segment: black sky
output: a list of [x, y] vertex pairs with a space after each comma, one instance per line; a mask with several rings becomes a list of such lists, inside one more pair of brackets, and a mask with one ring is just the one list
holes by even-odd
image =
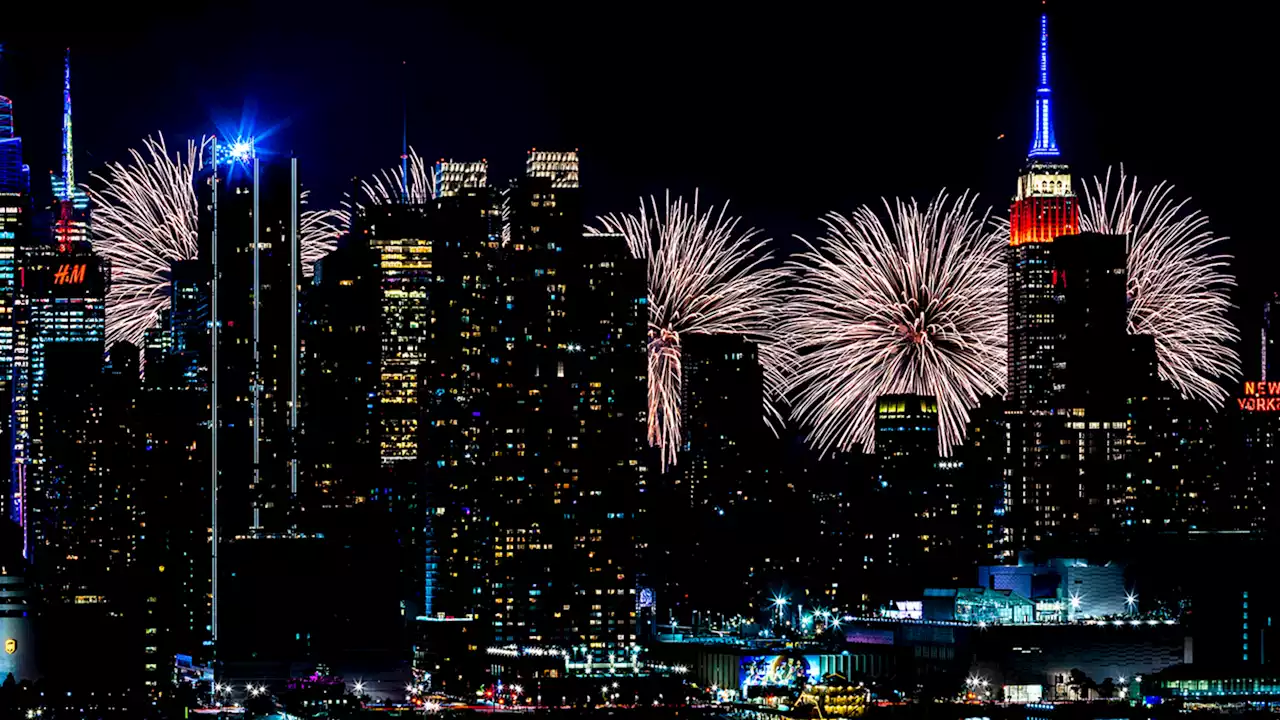
[[[942, 188], [980, 190], [984, 202], [1003, 212], [1029, 140], [1040, 2], [928, 3], [510, 3], [184, 3], [161, 9], [102, 4], [89, 10], [16, 0], [0, 21], [0, 92], [12, 96], [33, 174], [42, 179], [58, 162], [61, 47], [72, 45], [78, 167], [89, 169], [119, 158], [141, 137], [160, 129], [172, 140], [236, 125], [247, 108], [255, 110], [257, 128], [278, 127], [265, 145], [301, 157], [304, 179], [321, 201], [336, 202], [351, 177], [396, 163], [400, 147], [402, 86], [409, 87], [409, 140], [425, 157], [488, 158], [494, 179], [520, 174], [527, 148], [580, 148], [589, 211], [629, 210], [641, 194], [701, 189], [704, 200], [724, 201], [776, 238], [816, 233], [818, 215], [895, 195], [928, 196]], [[1219, 2], [1187, 11], [1178, 3], [1056, 3], [1050, 10], [1058, 141], [1079, 178], [1119, 162], [1142, 177], [1170, 180], [1197, 200], [1236, 254], [1246, 335], [1253, 336], [1257, 302], [1277, 288], [1269, 270], [1276, 260], [1269, 172], [1275, 160], [1269, 97], [1275, 67], [1269, 23], [1275, 14]]]

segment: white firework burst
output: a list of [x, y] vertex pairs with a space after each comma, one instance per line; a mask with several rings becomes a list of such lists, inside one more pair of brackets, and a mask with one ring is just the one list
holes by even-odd
[[409, 148], [406, 167], [398, 167], [382, 170], [375, 174], [371, 180], [361, 181], [361, 189], [370, 203], [378, 205], [407, 203], [408, 204], [421, 205], [436, 197], [436, 190], [434, 173], [413, 148]]
[[[772, 254], [757, 229], [739, 231], [740, 217], [727, 215], [727, 206], [700, 211], [697, 194], [691, 204], [668, 195], [662, 207], [652, 197], [648, 205], [642, 200], [637, 214], [598, 217], [599, 228], [590, 231], [623, 234], [634, 257], [647, 261], [649, 321], [648, 362], [648, 437], [651, 445], [659, 448], [663, 470], [677, 462], [677, 451], [682, 442], [681, 400], [683, 379], [681, 337], [692, 334], [738, 334], [758, 343], [765, 377], [767, 399], [776, 397], [781, 377], [773, 337], [785, 270], [769, 267]], [[770, 406], [766, 419], [777, 416]]]
[[953, 204], [943, 193], [921, 209], [915, 201], [884, 202], [884, 217], [865, 205], [846, 215], [831, 212], [823, 219], [827, 233], [790, 262], [799, 280], [785, 308], [782, 336], [792, 357], [785, 383], [795, 419], [808, 428], [810, 443], [822, 450], [874, 450], [876, 402], [879, 396], [898, 393], [934, 396], [938, 404], [938, 449], [944, 456], [963, 439], [969, 410], [985, 395], [1001, 395], [1006, 381], [1006, 272], [1001, 239], [985, 213], [974, 212], [975, 197], [963, 193]]
[[[314, 264], [336, 249], [339, 238], [347, 232], [350, 224], [350, 214], [346, 209], [303, 210], [299, 212], [298, 227], [301, 261], [304, 275], [309, 277], [314, 273]], [[299, 204], [307, 204], [310, 190], [299, 192]]]
[[1229, 318], [1231, 289], [1236, 283], [1229, 270], [1232, 257], [1221, 252], [1224, 238], [1213, 235], [1207, 216], [1189, 206], [1189, 199], [1176, 197], [1173, 186], [1163, 182], [1149, 189], [1140, 189], [1137, 178], [1127, 178], [1121, 167], [1114, 187], [1110, 169], [1103, 180], [1095, 177], [1092, 188], [1085, 184], [1080, 227], [1087, 231], [1127, 236], [1127, 288], [1129, 297], [1128, 324], [1130, 333], [1152, 336], [1156, 345], [1159, 375], [1187, 398], [1201, 400], [1219, 408], [1229, 396], [1221, 381], [1240, 378], [1240, 358], [1233, 346], [1240, 338]]
[[[141, 149], [130, 149], [130, 162], [107, 163], [103, 172], [90, 174], [100, 187], [85, 187], [93, 206], [92, 230], [95, 249], [111, 264], [112, 276], [106, 299], [108, 346], [121, 339], [140, 346], [144, 334], [170, 301], [170, 267], [173, 262], [198, 258], [198, 204], [194, 186], [196, 173], [201, 169], [210, 138], [188, 141], [185, 152], [170, 153], [162, 134], [144, 139]], [[305, 210], [299, 213], [299, 236], [304, 274], [310, 275], [313, 263], [333, 250], [348, 221], [343, 210]], [[307, 203], [308, 191], [300, 193], [301, 202]]]
[[143, 335], [169, 301], [170, 264], [175, 261], [195, 259], [198, 251], [197, 228], [198, 207], [192, 182], [210, 139], [188, 140], [185, 153], [170, 155], [162, 133], [153, 138], [145, 138], [141, 149], [130, 149], [131, 163], [109, 163], [103, 172], [90, 175], [102, 184], [100, 190], [90, 186], [85, 189], [94, 205], [92, 229], [95, 249], [111, 263], [112, 276], [106, 299], [108, 346], [121, 339], [141, 346]]

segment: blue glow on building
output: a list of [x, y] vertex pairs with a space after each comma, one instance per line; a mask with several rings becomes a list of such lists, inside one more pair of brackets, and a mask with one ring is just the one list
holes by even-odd
[[1028, 158], [1045, 157], [1057, 157], [1061, 154], [1056, 144], [1051, 107], [1051, 90], [1049, 82], [1047, 15], [1041, 16], [1039, 85], [1036, 92], [1035, 107], [1035, 123], [1032, 146], [1028, 154]]

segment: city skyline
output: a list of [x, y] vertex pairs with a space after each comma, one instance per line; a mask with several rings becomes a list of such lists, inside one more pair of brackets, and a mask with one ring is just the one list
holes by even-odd
[[[126, 10], [137, 21], [128, 44], [107, 40], [92, 32], [92, 14], [71, 18], [56, 31], [33, 26], [22, 37], [1, 38], [0, 84], [17, 105], [19, 131], [36, 175], [57, 167], [62, 49], [69, 43], [83, 63], [77, 65], [77, 140], [84, 172], [127, 159], [127, 150], [159, 130], [174, 144], [202, 134], [237, 132], [246, 110], [281, 143], [269, 149], [314, 159], [305, 180], [323, 206], [337, 206], [352, 176], [368, 177], [399, 160], [404, 88], [407, 85], [410, 142], [432, 164], [437, 158], [491, 158], [495, 178], [520, 173], [517, 158], [529, 147], [579, 148], [590, 179], [585, 199], [588, 217], [632, 207], [637, 197], [698, 190], [708, 202], [726, 202], [789, 251], [798, 250], [791, 238], [818, 234], [820, 217], [888, 197], [927, 199], [940, 190], [980, 192], [979, 204], [999, 212], [1012, 195], [1006, 175], [1020, 167], [1029, 119], [1024, 93], [1036, 80], [1026, 28], [1035, 25], [1041, 3], [1008, 2], [973, 10], [939, 8], [921, 17], [877, 7], [846, 16], [888, 31], [883, 38], [843, 42], [841, 26], [809, 22], [818, 11], [801, 9], [783, 19], [783, 30], [762, 26], [757, 19], [723, 18], [707, 10], [678, 14], [688, 26], [683, 31], [637, 15], [638, 26], [619, 31], [599, 20], [551, 8], [547, 13], [478, 18], [467, 10], [412, 9], [390, 4], [355, 19], [353, 26], [303, 21], [294, 33], [270, 29], [292, 17], [287, 6], [228, 6], [228, 17], [256, 10], [263, 30], [231, 34], [226, 50], [208, 58], [180, 57], [158, 69], [164, 77], [124, 85], [114, 78], [131, 76], [180, 31], [185, 17]], [[1195, 19], [1161, 12], [1157, 2], [1105, 10], [1048, 6], [1056, 28], [1055, 77], [1060, 142], [1081, 184], [1123, 163], [1130, 176], [1171, 182], [1211, 218], [1237, 260], [1236, 323], [1242, 330], [1244, 354], [1256, 347], [1258, 320], [1249, 309], [1270, 298], [1266, 269], [1280, 257], [1261, 240], [1270, 220], [1233, 188], [1264, 182], [1244, 133], [1236, 131], [1233, 116], [1248, 116], [1248, 95], [1236, 91], [1265, 82], [1257, 27], [1234, 27], [1229, 9], [1204, 9]], [[441, 56], [467, 51], [481, 69], [459, 69], [432, 80], [431, 63], [382, 43], [377, 30], [397, 19], [440, 30]], [[596, 62], [580, 67], [542, 52], [535, 39], [560, 23], [595, 52]], [[629, 98], [648, 82], [676, 83], [670, 112]], [[742, 65], [715, 60], [721, 54], [764, 57], [737, 37], [763, 38], [772, 31], [783, 45], [763, 58]], [[458, 81], [458, 73], [489, 72], [499, 85], [488, 95]], [[575, 108], [628, 106], [591, 122]], [[644, 42], [670, 38], [671, 53], [640, 53]], [[514, 92], [524, 100], [509, 106], [494, 99]], [[610, 71], [623, 81], [615, 91], [605, 79]], [[770, 162], [786, 162], [787, 172], [770, 172]], [[315, 99], [343, 87], [337, 101]], [[802, 44], [794, 30], [818, 34]], [[296, 88], [285, 77], [305, 78]]]
[[[1192, 27], [1174, 16], [1048, 7], [1043, 1], [911, 15], [889, 6], [819, 14], [801, 6], [772, 19], [647, 6], [634, 23], [608, 36], [606, 16], [563, 11], [372, 7], [333, 23], [316, 8], [246, 5], [220, 52], [156, 52], [188, 10], [153, 16], [105, 41], [77, 29], [93, 12], [0, 45], [0, 434], [10, 442], [9, 481], [0, 486], [0, 671], [0, 708], [80, 718], [86, 701], [101, 717], [182, 717], [191, 711], [348, 717], [518, 705], [528, 710], [738, 704], [795, 715], [861, 715], [870, 702], [1105, 701], [1101, 708], [1192, 698], [1211, 671], [1232, 692], [1280, 698], [1266, 651], [1280, 597], [1253, 564], [1280, 544], [1280, 422], [1272, 255], [1253, 188], [1256, 137], [1213, 124], [1255, 117], [1222, 97], [1244, 74], [1212, 82], [1178, 68], [1248, 57], [1224, 16], [1203, 17], [1201, 45], [1167, 30]], [[60, 93], [55, 136], [42, 124], [49, 81]]]

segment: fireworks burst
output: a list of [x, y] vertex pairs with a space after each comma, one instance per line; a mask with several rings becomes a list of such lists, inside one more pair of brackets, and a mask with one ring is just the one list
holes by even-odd
[[885, 202], [886, 219], [865, 205], [847, 216], [832, 212], [823, 219], [827, 233], [791, 262], [800, 280], [784, 312], [783, 339], [793, 357], [785, 383], [796, 419], [810, 428], [810, 442], [822, 450], [874, 449], [876, 402], [881, 395], [900, 393], [928, 395], [937, 398], [939, 451], [944, 455], [963, 439], [968, 412], [982, 396], [1002, 394], [1006, 378], [1005, 263], [998, 231], [989, 225], [987, 214], [974, 212], [974, 199], [966, 193], [952, 203], [941, 193], [923, 210], [914, 202]]
[[1149, 190], [1139, 190], [1137, 178], [1127, 179], [1121, 167], [1115, 187], [1110, 169], [1103, 180], [1094, 177], [1092, 192], [1086, 183], [1081, 216], [1081, 230], [1127, 236], [1128, 260], [1129, 332], [1154, 337], [1160, 377], [1174, 386], [1184, 397], [1206, 401], [1219, 408], [1229, 395], [1220, 380], [1240, 377], [1240, 357], [1232, 347], [1239, 334], [1229, 320], [1230, 288], [1236, 284], [1228, 269], [1232, 257], [1218, 252], [1224, 239], [1211, 233], [1208, 217], [1188, 206], [1189, 200], [1175, 197], [1172, 185], [1161, 183]]
[[[349, 212], [344, 209], [325, 209], [323, 210], [303, 210], [299, 212], [298, 227], [301, 260], [304, 275], [310, 277], [313, 273], [315, 263], [336, 249], [338, 239], [346, 232], [350, 222]], [[299, 192], [299, 204], [307, 204], [310, 190]]]
[[361, 181], [361, 189], [371, 203], [377, 205], [408, 203], [406, 204], [424, 204], [436, 196], [436, 191], [434, 174], [413, 148], [409, 148], [407, 167], [407, 179], [405, 168], [399, 167], [385, 169], [374, 175], [372, 180]]
[[197, 254], [197, 201], [193, 186], [194, 174], [201, 165], [208, 138], [188, 141], [185, 153], [170, 155], [162, 134], [144, 139], [142, 150], [130, 149], [131, 164], [113, 163], [107, 165], [104, 174], [93, 173], [92, 177], [101, 183], [101, 189], [85, 188], [94, 206], [93, 236], [96, 250], [111, 263], [112, 277], [106, 298], [107, 318], [107, 345], [123, 339], [140, 346], [145, 331], [169, 302], [170, 262], [195, 258]]
[[739, 334], [759, 343], [768, 399], [773, 397], [781, 378], [771, 354], [778, 350], [771, 341], [785, 270], [765, 267], [772, 256], [758, 230], [739, 231], [740, 218], [727, 215], [727, 206], [700, 211], [696, 193], [692, 204], [668, 195], [662, 207], [653, 198], [647, 206], [642, 199], [638, 214], [599, 216], [600, 232], [622, 233], [634, 257], [647, 260], [649, 320], [648, 361], [648, 437], [651, 445], [659, 448], [663, 468], [677, 463], [677, 451], [682, 442], [681, 411], [682, 378], [681, 337], [690, 334]]
[[[198, 251], [198, 204], [193, 183], [211, 139], [189, 140], [185, 151], [170, 154], [162, 134], [144, 139], [141, 149], [130, 149], [131, 162], [107, 164], [103, 173], [91, 174], [101, 187], [85, 187], [93, 205], [93, 234], [95, 249], [111, 262], [112, 276], [107, 298], [107, 346], [122, 340], [141, 346], [143, 335], [170, 301], [170, 264], [175, 261], [196, 259]], [[299, 236], [304, 274], [310, 275], [313, 263], [335, 248], [337, 239], [346, 225], [346, 213], [341, 210], [302, 210], [299, 215]], [[303, 191], [298, 198], [305, 204], [309, 192]]]

